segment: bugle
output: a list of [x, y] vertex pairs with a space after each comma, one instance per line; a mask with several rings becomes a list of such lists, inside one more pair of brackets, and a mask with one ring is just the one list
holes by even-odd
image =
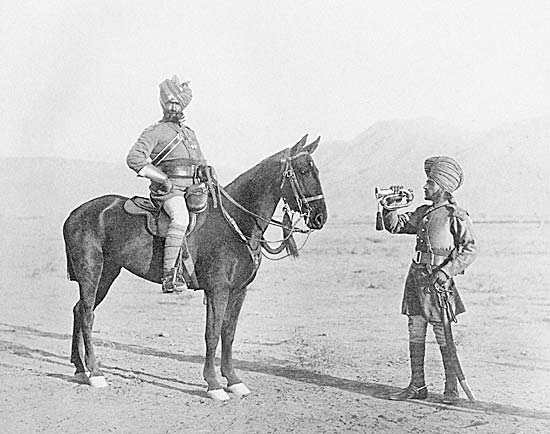
[[382, 214], [382, 208], [389, 210], [393, 210], [409, 206], [415, 197], [412, 189], [406, 189], [402, 186], [397, 188], [389, 188], [383, 189], [375, 188], [375, 197], [378, 202], [378, 207], [376, 219], [376, 230], [384, 230]]

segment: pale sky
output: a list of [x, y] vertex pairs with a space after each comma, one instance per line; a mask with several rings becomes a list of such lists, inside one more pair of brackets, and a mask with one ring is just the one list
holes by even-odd
[[124, 163], [127, 152], [143, 129], [161, 118], [157, 84], [174, 74], [189, 81], [195, 97], [186, 111], [188, 123], [195, 131], [210, 164], [246, 167], [297, 141], [305, 133], [328, 140], [350, 140], [377, 121], [430, 116], [468, 130], [486, 130], [501, 123], [550, 114], [550, 2], [546, 1], [304, 1], [169, 1], [58, 1], [2, 1], [0, 5], [2, 50], [0, 99], [2, 156], [53, 156]]

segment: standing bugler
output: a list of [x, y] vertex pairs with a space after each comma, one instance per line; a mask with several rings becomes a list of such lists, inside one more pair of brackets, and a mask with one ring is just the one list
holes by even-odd
[[[424, 377], [425, 338], [428, 324], [432, 325], [442, 356], [445, 373], [444, 403], [455, 404], [459, 396], [457, 382], [456, 365], [458, 361], [453, 343], [446, 338], [450, 333], [450, 326], [444, 314], [448, 313], [451, 320], [456, 321], [455, 315], [465, 312], [465, 308], [455, 284], [454, 277], [462, 273], [474, 260], [477, 254], [478, 246], [468, 213], [457, 205], [452, 193], [463, 184], [463, 170], [455, 160], [446, 156], [429, 157], [425, 162], [424, 167], [427, 179], [423, 188], [426, 201], [430, 201], [432, 205], [423, 205], [411, 212], [399, 213], [395, 210], [384, 209], [382, 214], [385, 228], [392, 234], [416, 234], [416, 246], [405, 284], [402, 306], [402, 313], [408, 316], [409, 345], [411, 369], [411, 378], [408, 387], [397, 393], [390, 395], [390, 399], [396, 400], [413, 399], [426, 399], [428, 392]], [[443, 294], [448, 301], [445, 311], [440, 301]], [[400, 186], [392, 186], [393, 191], [399, 191]], [[444, 325], [448, 326], [446, 331]]]

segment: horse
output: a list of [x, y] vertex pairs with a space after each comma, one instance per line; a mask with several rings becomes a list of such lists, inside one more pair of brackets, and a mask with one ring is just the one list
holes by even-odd
[[[205, 221], [188, 236], [188, 250], [194, 261], [197, 281], [204, 294], [206, 309], [205, 337], [206, 347], [203, 376], [207, 384], [207, 397], [221, 401], [229, 399], [226, 390], [240, 397], [251, 393], [235, 372], [232, 359], [232, 346], [239, 316], [248, 286], [256, 276], [260, 263], [264, 232], [274, 221], [273, 216], [281, 199], [292, 212], [299, 212], [310, 231], [321, 229], [327, 220], [327, 210], [318, 170], [311, 155], [318, 146], [320, 137], [308, 145], [306, 135], [296, 144], [270, 156], [242, 174], [224, 188], [216, 182], [217, 191], [225, 194], [210, 195]], [[122, 209], [127, 197], [117, 195], [108, 195], [92, 199], [73, 210], [64, 222], [63, 229], [67, 261], [67, 272], [69, 279], [78, 283], [80, 297], [73, 309], [73, 323], [71, 359], [76, 369], [74, 376], [77, 380], [95, 387], [105, 387], [107, 384], [95, 355], [92, 334], [95, 310], [105, 298], [111, 286], [123, 268], [135, 275], [155, 283], [160, 283], [162, 274], [163, 239], [150, 234], [145, 227], [143, 216], [132, 215]], [[220, 372], [227, 381], [226, 389], [222, 388], [215, 371], [215, 354], [221, 335], [222, 350]]]

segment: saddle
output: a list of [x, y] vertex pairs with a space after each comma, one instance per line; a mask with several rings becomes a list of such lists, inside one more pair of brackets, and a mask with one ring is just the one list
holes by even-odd
[[[140, 215], [144, 216], [146, 229], [151, 235], [162, 238], [166, 238], [166, 234], [170, 223], [170, 218], [162, 208], [157, 208], [149, 198], [135, 196], [126, 200], [122, 208], [129, 214], [134, 215]], [[189, 211], [190, 218], [186, 233], [187, 237], [197, 228], [197, 213]]]
[[[149, 198], [135, 196], [125, 201], [123, 208], [128, 214], [144, 216], [146, 229], [152, 235], [161, 238], [165, 238], [169, 227], [170, 219], [164, 210], [156, 207]], [[182, 273], [188, 287], [192, 289], [200, 289], [197, 280], [194, 268], [194, 261], [190, 254], [192, 250], [192, 240], [188, 239], [187, 249], [182, 249], [178, 261], [181, 265], [177, 267], [178, 273]], [[197, 218], [197, 213], [190, 210], [189, 214], [190, 220], [186, 233], [186, 238], [190, 236], [194, 230], [203, 225], [206, 220], [207, 213], [203, 212], [207, 209], [206, 205], [200, 212], [201, 218]]]
[[135, 196], [125, 201], [123, 208], [128, 214], [135, 215], [144, 215], [146, 228], [149, 233], [154, 236], [165, 238], [171, 220], [164, 210], [155, 207], [149, 198]]

